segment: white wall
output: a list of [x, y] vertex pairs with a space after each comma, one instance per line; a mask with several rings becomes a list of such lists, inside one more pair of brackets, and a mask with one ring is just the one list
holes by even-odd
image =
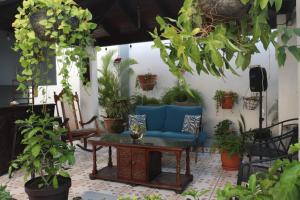
[[[235, 106], [233, 110], [221, 110], [216, 114], [215, 101], [212, 99], [216, 90], [220, 89], [225, 90], [232, 90], [238, 93], [240, 97], [250, 95], [249, 84], [249, 70], [243, 71], [238, 71], [241, 76], [235, 76], [228, 72], [225, 79], [219, 79], [205, 74], [197, 75], [196, 71], [194, 75], [188, 74], [185, 75], [187, 80], [191, 87], [201, 92], [205, 102], [204, 120], [205, 126], [205, 130], [212, 135], [214, 126], [220, 121], [227, 118], [236, 122], [239, 118], [240, 113], [242, 113], [246, 119], [248, 128], [258, 127], [258, 108], [254, 111], [250, 111], [243, 109], [243, 102], [240, 98], [240, 103]], [[151, 49], [152, 42], [148, 42], [146, 43], [140, 43], [132, 44], [132, 48], [129, 49], [129, 56], [137, 60], [139, 64], [132, 66], [135, 72], [135, 76], [149, 72], [159, 75], [157, 85], [153, 91], [147, 92], [141, 92], [147, 96], [160, 97], [165, 90], [175, 85], [176, 79], [169, 71], [167, 66], [162, 61], [160, 58], [158, 49]], [[269, 82], [268, 97], [268, 107], [270, 107], [278, 97], [278, 67], [276, 61], [275, 62], [274, 48], [270, 48], [267, 52], [263, 50], [261, 54], [254, 55], [252, 59], [251, 65], [257, 65], [259, 64], [267, 69]], [[130, 91], [132, 95], [137, 92], [135, 85], [135, 78], [132, 78], [130, 86]], [[264, 49], [260, 44], [259, 49]], [[264, 114], [266, 109], [264, 103]]]

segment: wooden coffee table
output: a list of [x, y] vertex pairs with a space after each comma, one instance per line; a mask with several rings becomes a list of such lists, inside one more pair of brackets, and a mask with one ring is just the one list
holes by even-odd
[[[190, 172], [190, 157], [191, 141], [182, 141], [171, 139], [166, 139], [151, 137], [146, 137], [141, 140], [133, 141], [129, 136], [114, 134], [105, 134], [100, 137], [90, 138], [87, 142], [93, 146], [93, 169], [89, 179], [99, 179], [127, 183], [135, 185], [142, 185], [151, 187], [175, 190], [178, 193], [182, 192], [187, 185], [194, 179]], [[162, 162], [161, 160], [163, 152], [170, 152], [176, 154], [176, 173], [162, 171]], [[109, 146], [108, 155], [108, 165], [101, 169], [97, 169], [97, 160], [96, 151], [99, 146]], [[185, 174], [180, 174], [180, 166], [181, 156], [184, 151], [186, 152], [186, 167]], [[112, 158], [112, 147], [117, 148], [117, 161], [116, 165], [113, 165]]]

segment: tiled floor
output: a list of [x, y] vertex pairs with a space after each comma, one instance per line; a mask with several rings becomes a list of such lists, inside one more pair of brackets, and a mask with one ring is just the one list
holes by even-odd
[[[181, 195], [169, 190], [164, 190], [139, 186], [134, 187], [130, 185], [99, 180], [90, 180], [88, 176], [92, 169], [92, 154], [88, 152], [84, 152], [78, 149], [76, 151], [76, 156], [77, 160], [75, 165], [69, 171], [72, 178], [72, 186], [70, 192], [70, 199], [77, 196], [81, 196], [85, 191], [91, 191], [100, 192], [106, 194], [111, 194], [115, 196], [127, 195], [141, 197], [147, 194], [160, 194], [165, 200], [179, 200], [184, 199]], [[236, 171], [231, 172], [222, 170], [220, 163], [220, 155], [215, 153], [210, 153], [206, 150], [207, 153], [198, 153], [198, 163], [194, 163], [194, 154], [191, 155], [191, 171], [194, 176], [194, 181], [187, 188], [193, 188], [201, 191], [204, 190], [210, 190], [200, 199], [205, 200], [211, 200], [216, 199], [216, 193], [217, 189], [223, 187], [228, 182], [236, 183]], [[13, 178], [9, 180], [6, 174], [0, 178], [0, 184], [8, 184], [8, 189], [16, 200], [26, 200], [27, 196], [24, 192], [24, 186], [23, 178], [21, 173], [16, 173]], [[175, 165], [175, 157], [170, 154], [163, 156], [163, 166], [164, 170], [174, 171]], [[107, 148], [98, 151], [98, 167], [107, 166]], [[184, 171], [185, 161], [183, 154], [181, 165]], [[116, 155], [114, 151], [112, 155]]]

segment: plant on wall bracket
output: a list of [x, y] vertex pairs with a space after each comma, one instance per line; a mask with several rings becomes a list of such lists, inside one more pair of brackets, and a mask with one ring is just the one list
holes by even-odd
[[[284, 65], [286, 58], [286, 52], [287, 50], [300, 62], [300, 48], [294, 45], [289, 46], [288, 41], [295, 35], [300, 36], [300, 28], [293, 28], [279, 27], [273, 32], [268, 22], [268, 14], [270, 7], [275, 7], [277, 13], [281, 8], [282, 4], [282, 0], [236, 0], [235, 3], [245, 7], [246, 12], [237, 17], [235, 16], [219, 16], [218, 13], [214, 14], [214, 10], [222, 9], [221, 4], [230, 4], [226, 1], [215, 0], [211, 1], [199, 0], [185, 0], [177, 19], [165, 18], [158, 16], [156, 19], [159, 25], [151, 34], [154, 40], [154, 47], [159, 48], [162, 60], [168, 65], [170, 72], [178, 78], [180, 83], [186, 85], [182, 70], [192, 73], [194, 72], [191, 62], [195, 63], [195, 67], [198, 74], [204, 73], [213, 75], [217, 77], [224, 77], [226, 69], [230, 71], [234, 74], [238, 74], [230, 63], [231, 60], [235, 59], [235, 65], [244, 71], [250, 64], [252, 55], [261, 51], [256, 46], [261, 41], [265, 50], [272, 44], [275, 48], [277, 61], [280, 66]], [[215, 4], [210, 10], [205, 10], [203, 4], [210, 5]], [[170, 40], [164, 44], [163, 40]], [[277, 41], [278, 36], [282, 41]], [[230, 14], [230, 9], [227, 14]]]
[[[22, 6], [18, 8], [18, 13], [13, 24], [15, 31], [15, 36], [16, 40], [14, 50], [20, 52], [20, 61], [23, 71], [16, 77], [20, 84], [18, 89], [25, 90], [27, 86], [23, 83], [27, 81], [32, 81], [36, 86], [43, 82], [43, 80], [47, 80], [47, 71], [54, 67], [50, 60], [52, 56], [57, 56], [59, 61], [62, 65], [59, 73], [62, 77], [61, 83], [67, 94], [71, 94], [71, 85], [69, 82], [69, 72], [73, 63], [79, 71], [80, 80], [84, 82], [84, 75], [86, 72], [86, 61], [90, 56], [86, 48], [93, 44], [94, 40], [91, 36], [91, 31], [96, 28], [96, 24], [91, 22], [92, 18], [90, 11], [79, 7], [73, 0], [24, 0]], [[41, 65], [46, 65], [48, 70], [45, 71], [41, 70]]]

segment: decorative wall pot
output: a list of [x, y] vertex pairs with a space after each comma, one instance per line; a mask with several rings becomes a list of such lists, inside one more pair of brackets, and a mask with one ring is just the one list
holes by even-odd
[[156, 85], [157, 75], [151, 74], [147, 74], [143, 75], [138, 75], [138, 79], [140, 86], [143, 89], [141, 90], [148, 91], [153, 90], [154, 86]]
[[232, 109], [233, 107], [234, 101], [232, 96], [230, 95], [225, 94], [223, 98], [222, 105], [222, 109]]
[[231, 171], [238, 170], [240, 167], [240, 154], [235, 154], [231, 156], [229, 155], [227, 151], [222, 151], [221, 154], [222, 168], [225, 170]]
[[198, 5], [201, 10], [205, 15], [220, 18], [224, 17], [231, 18], [239, 18], [247, 14], [248, 9], [249, 7], [248, 6], [241, 3], [241, 0], [198, 0]]
[[123, 123], [124, 123], [123, 119], [119, 118], [104, 118], [104, 126], [106, 130], [110, 133], [120, 133], [124, 131], [124, 128]]
[[71, 179], [66, 177], [58, 176], [59, 187], [55, 189], [52, 187], [45, 188], [39, 189], [37, 183], [41, 182], [40, 181], [41, 177], [39, 177], [32, 179], [25, 183], [25, 191], [27, 194], [29, 198], [29, 200], [68, 200], [69, 189], [71, 186]]

